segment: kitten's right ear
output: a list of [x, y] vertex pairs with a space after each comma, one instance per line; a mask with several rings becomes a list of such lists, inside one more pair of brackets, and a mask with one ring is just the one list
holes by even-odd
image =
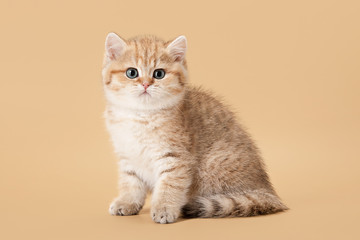
[[106, 54], [108, 60], [115, 60], [121, 56], [124, 52], [126, 47], [126, 42], [117, 35], [118, 34], [113, 33], [109, 33], [106, 38], [105, 44]]

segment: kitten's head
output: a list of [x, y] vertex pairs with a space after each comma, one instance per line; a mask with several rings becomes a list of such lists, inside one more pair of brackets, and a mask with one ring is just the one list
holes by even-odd
[[181, 101], [184, 94], [187, 74], [185, 58], [186, 46], [186, 38], [181, 36], [172, 41], [166, 42], [151, 36], [142, 36], [127, 40], [124, 40], [114, 33], [109, 33], [106, 39], [105, 48], [105, 55], [103, 73], [103, 80], [105, 92], [108, 101], [112, 104], [132, 109], [141, 110], [154, 110], [168, 108], [172, 107]]

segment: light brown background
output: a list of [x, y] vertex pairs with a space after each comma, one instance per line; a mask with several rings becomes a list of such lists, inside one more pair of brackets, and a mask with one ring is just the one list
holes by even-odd
[[[359, 192], [360, 88], [360, 1], [217, 1], [118, 1], [1, 1], [0, 12], [0, 112], [0, 188], [0, 239], [7, 239], [359, 239], [360, 196]], [[189, 46], [187, 55], [191, 82], [195, 85], [202, 85], [223, 96], [231, 104], [262, 150], [272, 181], [280, 195], [292, 210], [276, 215], [234, 219], [202, 219], [186, 220], [170, 225], [157, 225], [149, 218], [149, 204], [138, 216], [124, 217], [110, 217], [107, 212], [108, 204], [116, 194], [116, 162], [102, 118], [104, 103], [100, 74], [105, 36], [112, 30], [126, 38], [139, 34], [154, 34], [169, 40], [181, 34], [187, 35]]]

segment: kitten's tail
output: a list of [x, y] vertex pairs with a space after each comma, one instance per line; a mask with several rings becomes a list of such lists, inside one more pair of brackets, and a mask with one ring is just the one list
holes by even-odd
[[219, 217], [246, 217], [280, 212], [288, 209], [280, 200], [277, 195], [258, 190], [253, 191], [233, 194], [219, 194], [207, 197], [197, 197], [184, 206], [182, 210], [183, 217], [187, 218], [202, 217], [200, 218]]

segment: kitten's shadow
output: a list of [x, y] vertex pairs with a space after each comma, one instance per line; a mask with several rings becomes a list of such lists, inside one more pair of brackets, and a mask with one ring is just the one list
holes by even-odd
[[[145, 215], [150, 216], [150, 208], [144, 208], [140, 211], [139, 215]], [[191, 218], [185, 218], [179, 217], [176, 221], [175, 223], [183, 222], [184, 221], [191, 220]]]

